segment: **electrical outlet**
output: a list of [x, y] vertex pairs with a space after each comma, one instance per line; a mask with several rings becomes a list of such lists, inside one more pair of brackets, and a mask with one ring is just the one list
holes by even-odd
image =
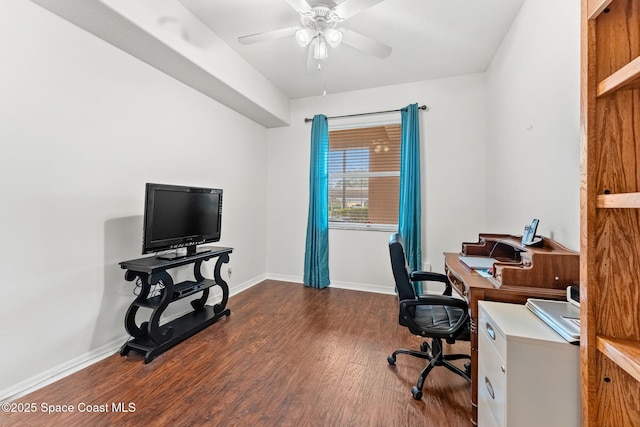
[[432, 271], [431, 266], [431, 264], [427, 262], [423, 262], [422, 270], [427, 272], [431, 272]]
[[227, 272], [229, 279], [232, 275], [232, 268], [230, 267], [228, 267]]

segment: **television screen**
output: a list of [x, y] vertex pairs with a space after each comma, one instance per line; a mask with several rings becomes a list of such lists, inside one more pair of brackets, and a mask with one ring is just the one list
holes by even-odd
[[218, 189], [146, 183], [143, 235], [143, 254], [176, 249], [186, 247], [189, 254], [196, 252], [196, 245], [219, 241], [221, 233], [222, 190]]

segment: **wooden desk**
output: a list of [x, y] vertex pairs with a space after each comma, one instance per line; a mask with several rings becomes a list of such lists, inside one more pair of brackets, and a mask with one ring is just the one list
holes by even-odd
[[[445, 253], [445, 271], [454, 289], [468, 301], [471, 320], [472, 403], [472, 423], [477, 426], [478, 392], [478, 301], [483, 300], [524, 304], [528, 298], [541, 298], [561, 300], [566, 299], [566, 286], [579, 283], [579, 254], [569, 250], [548, 238], [543, 238], [543, 247], [537, 248], [524, 247], [520, 243], [520, 236], [489, 234], [480, 234], [478, 243], [463, 243], [462, 253]], [[493, 257], [510, 264], [496, 264], [491, 278], [483, 277], [460, 261], [460, 254], [486, 257], [491, 253]]]

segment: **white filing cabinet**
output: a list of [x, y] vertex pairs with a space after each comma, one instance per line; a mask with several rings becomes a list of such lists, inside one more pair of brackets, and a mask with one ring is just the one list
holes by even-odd
[[478, 427], [563, 427], [580, 426], [580, 401], [579, 346], [570, 344], [543, 322], [524, 305], [479, 301], [478, 339]]

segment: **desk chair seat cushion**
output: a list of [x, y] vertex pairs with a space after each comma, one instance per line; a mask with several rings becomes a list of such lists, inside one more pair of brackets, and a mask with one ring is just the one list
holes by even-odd
[[400, 300], [399, 323], [409, 329], [413, 334], [426, 337], [445, 339], [449, 342], [456, 340], [470, 340], [468, 308], [465, 301], [445, 296], [430, 295], [432, 296], [422, 296], [418, 299]]
[[[445, 335], [449, 335], [450, 331], [455, 330], [458, 323], [464, 315], [461, 309], [449, 306], [435, 305], [427, 305], [423, 306], [416, 306], [413, 321], [421, 330], [426, 330], [431, 331], [432, 335], [435, 331], [439, 331]], [[458, 333], [453, 338], [460, 340], [469, 340], [470, 334], [468, 323], [465, 322], [465, 327]]]
[[457, 339], [462, 340], [470, 340], [468, 306], [465, 300], [443, 295], [422, 295], [419, 297], [400, 301], [399, 323], [408, 328], [414, 335], [443, 339], [452, 342]]

